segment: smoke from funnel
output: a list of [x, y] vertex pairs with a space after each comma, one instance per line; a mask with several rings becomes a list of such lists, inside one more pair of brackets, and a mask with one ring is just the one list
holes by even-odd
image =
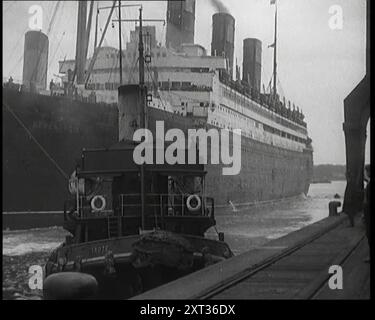
[[222, 2], [223, 1], [217, 0], [211, 0], [211, 3], [216, 9], [219, 13], [226, 13], [230, 14], [229, 10], [228, 9]]

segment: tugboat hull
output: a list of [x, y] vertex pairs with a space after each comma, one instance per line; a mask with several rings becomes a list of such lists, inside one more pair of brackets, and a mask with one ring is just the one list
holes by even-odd
[[126, 299], [200, 269], [208, 265], [231, 257], [233, 254], [226, 243], [195, 236], [178, 234], [162, 231], [157, 231], [144, 235], [136, 235], [69, 245], [64, 244], [56, 249], [51, 255], [46, 265], [46, 277], [61, 272], [73, 272], [86, 273], [94, 276], [98, 284], [98, 289], [94, 299]]

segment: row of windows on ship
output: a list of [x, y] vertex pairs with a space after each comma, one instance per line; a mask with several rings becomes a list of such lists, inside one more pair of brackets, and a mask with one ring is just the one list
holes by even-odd
[[[242, 134], [250, 138], [255, 138], [259, 140], [264, 140], [264, 142], [271, 143], [272, 139], [270, 135], [279, 137], [303, 144], [306, 144], [306, 140], [288, 133], [279, 130], [263, 124], [263, 131], [261, 129], [259, 123], [255, 123], [254, 126], [257, 130], [255, 132], [249, 129], [242, 131]], [[210, 124], [214, 125], [220, 128], [231, 130], [235, 129], [231, 125], [223, 123], [225, 121], [217, 121], [217, 119], [212, 119], [214, 120], [210, 120]]]
[[[307, 125], [304, 121], [304, 116], [302, 112], [297, 108], [292, 110], [289, 104], [289, 108], [286, 107], [286, 105], [279, 101], [279, 103], [272, 101], [264, 95], [260, 95], [260, 97], [251, 97], [251, 99], [256, 101], [265, 109], [256, 108], [258, 113], [260, 111], [264, 115], [268, 115], [267, 111], [272, 111], [306, 128]], [[238, 105], [251, 109], [255, 110], [254, 104], [243, 96], [242, 96], [234, 91], [224, 87], [222, 87], [222, 95], [227, 98], [234, 102]], [[290, 127], [286, 121], [284, 125]]]
[[[221, 112], [229, 114], [229, 117], [241, 120], [235, 122], [242, 122], [242, 127], [245, 128], [245, 134], [252, 138], [254, 134], [250, 129], [249, 126], [251, 126], [257, 130], [263, 131], [267, 133], [285, 138], [289, 140], [304, 144], [306, 143], [306, 140], [297, 136], [275, 128], [259, 122], [255, 120], [248, 117], [242, 115], [222, 105], [217, 106], [217, 108]], [[229, 131], [234, 129], [228, 122], [228, 117], [222, 119], [221, 120], [219, 116], [219, 122], [216, 118], [211, 120], [210, 123], [217, 126], [223, 128], [227, 128]]]
[[[260, 107], [254, 103], [237, 94], [231, 90], [229, 90], [223, 86], [222, 91], [222, 95], [226, 98], [234, 102], [236, 106], [240, 106], [246, 108], [263, 116], [271, 120], [281, 124], [283, 126], [293, 130], [301, 132], [306, 134], [306, 125], [307, 124], [303, 123], [303, 129], [292, 123], [282, 118], [275, 115], [270, 112], [271, 109], [264, 107], [266, 105], [260, 104], [263, 108]], [[293, 118], [288, 119], [293, 121]], [[296, 123], [302, 125], [302, 123]]]
[[[213, 87], [201, 85], [196, 85], [189, 82], [163, 81], [158, 83], [158, 87], [160, 90], [193, 91], [211, 91]], [[117, 90], [120, 84], [116, 82], [110, 82], [100, 83], [94, 82], [90, 82], [86, 84], [86, 90]]]
[[[133, 59], [137, 57], [138, 57], [138, 51], [136, 50], [134, 51], [122, 52], [122, 57], [125, 59]], [[153, 51], [149, 52], [146, 52], [146, 55], [153, 57], [151, 58], [156, 57], [158, 58], [163, 57], [163, 58], [167, 57], [167, 55], [166, 51], [158, 51], [154, 53]], [[114, 59], [118, 59], [119, 57], [119, 52], [114, 53], [114, 52], [110, 53], [106, 53], [101, 56], [104, 58], [110, 59], [110, 58]]]
[[[243, 124], [236, 127], [239, 128], [243, 127], [242, 134], [250, 138], [254, 139], [273, 145], [273, 144], [278, 145], [284, 147], [288, 147], [292, 149], [296, 149], [300, 150], [302, 147], [294, 145], [296, 142], [300, 144], [307, 144], [307, 140], [302, 138], [278, 129], [272, 127], [259, 122], [250, 118], [240, 115], [226, 107], [222, 106], [218, 106], [218, 110], [222, 111], [241, 119]], [[227, 129], [233, 131], [234, 129], [233, 122], [228, 121], [228, 116], [216, 118], [209, 120], [210, 124], [220, 128]], [[182, 112], [177, 111], [179, 110], [174, 110], [174, 112], [183, 116], [184, 114], [186, 104], [183, 102], [181, 102], [181, 108]], [[201, 102], [199, 107], [207, 107], [208, 103]], [[215, 110], [211, 109], [212, 113]], [[161, 108], [160, 105], [156, 107]], [[253, 129], [252, 131], [251, 126]]]

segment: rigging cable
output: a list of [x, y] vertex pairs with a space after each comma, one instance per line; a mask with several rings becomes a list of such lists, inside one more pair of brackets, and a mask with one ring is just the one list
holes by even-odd
[[[41, 38], [40, 40], [40, 37], [38, 40], [38, 47], [37, 45], [39, 55], [38, 56], [37, 62], [35, 65], [35, 67], [31, 76], [31, 79], [35, 81], [38, 79], [35, 79], [35, 75], [39, 67], [40, 61], [42, 54], [42, 48], [39, 47]], [[47, 37], [48, 37], [53, 25], [54, 19], [60, 4], [60, 1], [57, 1], [57, 2], [54, 9], [47, 31]]]
[[[157, 91], [158, 89], [158, 87], [156, 81], [153, 76], [149, 66], [150, 65], [146, 64], [146, 67], [148, 71], [148, 73], [151, 78], [154, 85], [156, 89]], [[159, 93], [159, 97], [161, 102], [164, 109], [165, 110], [167, 110], [164, 99], [163, 98]]]
[[112, 73], [114, 69], [117, 69], [117, 64], [118, 66], [119, 60], [117, 59], [113, 59], [113, 61], [110, 72], [108, 79], [108, 83], [109, 83], [112, 76]]
[[62, 41], [65, 34], [65, 31], [64, 31], [61, 37], [55, 50], [50, 60], [48, 67], [49, 70], [52, 63], [53, 62], [54, 62], [55, 55], [56, 55], [58, 50], [60, 46]]
[[[20, 38], [17, 41], [15, 45], [11, 51], [11, 56], [10, 54], [9, 60], [13, 55], [14, 51], [18, 46], [21, 40], [24, 36], [24, 35], [29, 28], [27, 25], [26, 27], [21, 34]], [[10, 71], [11, 74], [17, 65], [22, 61], [24, 55], [23, 51], [15, 64]]]
[[[126, 42], [126, 36], [124, 36], [124, 31], [122, 28], [121, 33], [122, 42], [125, 44]], [[116, 10], [116, 16], [119, 21], [119, 19], [118, 10], [117, 12]], [[122, 18], [125, 19], [126, 19], [126, 10], [124, 14], [122, 13], [124, 17]], [[120, 21], [119, 23], [121, 23]]]
[[[46, 6], [46, 10], [43, 9], [43, 12], [47, 12], [44, 14], [46, 14], [46, 18], [48, 19], [46, 19], [48, 22], [50, 19], [49, 15], [50, 13], [52, 5], [53, 7], [53, 3], [52, 1], [48, 4], [48, 8], [49, 7], [51, 8], [47, 9], [47, 4]], [[43, 1], [39, 1], [39, 4], [43, 3]], [[45, 20], [44, 17], [43, 16], [43, 20]]]
[[[11, 59], [12, 55], [13, 57], [14, 51], [18, 46], [20, 43], [20, 42], [24, 36], [24, 35], [28, 29], [28, 25], [23, 31], [21, 34], [21, 35], [16, 42], [16, 43], [13, 48], [12, 47], [11, 53], [8, 59], [8, 60]], [[22, 54], [23, 56], [23, 53]]]
[[[131, 84], [131, 81], [134, 81], [134, 76], [137, 66], [137, 65], [139, 61], [139, 57], [135, 56], [134, 55], [133, 65], [129, 74], [128, 84]], [[134, 58], [137, 57], [137, 59]]]
[[10, 71], [9, 74], [10, 76], [14, 70], [19, 64], [22, 60], [23, 58], [23, 52], [22, 54], [17, 61]]
[[60, 5], [61, 1], [57, 1], [57, 2], [54, 9], [53, 14], [48, 27], [47, 32], [47, 36], [48, 36], [53, 26], [53, 25], [57, 11]]
[[[126, 44], [126, 40], [125, 38], [123, 28], [121, 31], [121, 35], [122, 43]], [[118, 65], [120, 58], [120, 54], [122, 57], [122, 52], [119, 52], [119, 58], [116, 62], [115, 68], [117, 69], [117, 63]], [[120, 20], [119, 17], [118, 11], [116, 11], [116, 16], [118, 20]], [[111, 68], [110, 76], [111, 78], [112, 71], [113, 71]], [[126, 12], [125, 10], [124, 18], [126, 18]], [[120, 73], [124, 70], [119, 70]], [[121, 22], [122, 21], [119, 21], [119, 25]], [[119, 77], [121, 77], [121, 76], [119, 73]], [[124, 65], [121, 67], [124, 68]], [[120, 84], [121, 86], [121, 83]]]
[[[12, 48], [11, 53], [8, 59], [9, 60], [11, 59], [13, 55], [15, 50], [18, 46], [20, 43], [20, 42], [24, 36], [24, 35], [28, 29], [28, 25], [23, 31], [21, 34], [20, 38], [17, 41], [14, 47]], [[14, 71], [15, 67], [19, 65], [19, 64], [22, 60], [24, 55], [23, 51], [20, 56], [16, 62], [10, 70], [9, 75]]]
[[65, 172], [58, 164], [49, 154], [45, 149], [37, 140], [33, 135], [31, 132], [22, 121], [13, 111], [9, 106], [8, 104], [3, 101], [3, 106], [7, 107], [6, 108], [21, 126], [28, 134], [29, 136], [34, 142], [41, 150], [47, 158], [51, 161], [62, 176], [67, 180], [69, 180], [69, 177]]

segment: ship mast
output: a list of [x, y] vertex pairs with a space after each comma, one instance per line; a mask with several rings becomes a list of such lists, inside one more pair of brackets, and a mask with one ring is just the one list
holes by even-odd
[[[119, 72], [120, 80], [120, 85], [122, 85], [123, 74], [121, 73], [123, 72], [122, 65], [122, 41], [121, 26], [121, 22], [119, 24], [119, 62], [120, 74]], [[121, 21], [121, 1], [119, 0], [118, 3], [118, 11], [119, 20]]]
[[85, 83], [85, 73], [86, 61], [88, 50], [88, 44], [90, 35], [92, 16], [94, 1], [91, 2], [88, 20], [87, 19], [87, 1], [78, 1], [78, 10], [77, 33], [76, 43], [75, 62], [75, 66], [73, 76], [71, 80], [71, 86], [74, 82], [76, 76], [77, 78], [77, 84], [81, 84]]
[[85, 59], [84, 58], [85, 48], [84, 48], [86, 41], [85, 42], [86, 30], [86, 23], [87, 1], [79, 1], [78, 4], [78, 12], [77, 31], [76, 46], [75, 69], [75, 75], [77, 78], [77, 84], [81, 84], [83, 82], [84, 76]]
[[112, 6], [110, 7], [106, 7], [98, 8], [98, 10], [105, 9], [111, 9], [108, 17], [102, 34], [99, 43], [96, 48], [95, 47], [94, 53], [90, 61], [89, 65], [87, 69], [85, 81], [86, 86], [88, 82], [92, 71], [93, 71], [94, 65], [100, 50], [102, 44], [104, 40], [108, 26], [114, 10], [116, 6], [116, 0], [114, 0]]
[[[138, 45], [139, 61], [139, 100], [140, 122], [140, 128], [147, 129], [146, 99], [145, 74], [145, 59], [144, 55], [143, 32], [142, 5], [123, 5], [119, 4], [119, 7], [130, 7], [139, 6], [139, 19], [122, 19], [112, 20], [121, 24], [123, 22], [139, 22], [139, 41]], [[142, 230], [145, 230], [145, 205], [146, 207], [145, 198], [145, 166], [143, 163], [140, 167], [141, 193], [141, 224]], [[153, 22], [166, 22], [161, 19], [147, 19], [144, 21]]]
[[[142, 7], [140, 7], [139, 12], [139, 49], [138, 47], [139, 53], [139, 80], [140, 92], [139, 90], [140, 98], [140, 109], [141, 113], [140, 126], [142, 129], [143, 127], [146, 133], [146, 121], [145, 98], [144, 74], [144, 50], [143, 41], [142, 18]], [[145, 168], [144, 163], [141, 167], [141, 204], [142, 212], [141, 210], [142, 222], [142, 229], [145, 230]]]
[[146, 117], [144, 98], [145, 98], [144, 93], [145, 89], [144, 82], [145, 75], [144, 74], [144, 66], [145, 62], [144, 57], [143, 33], [142, 24], [142, 6], [139, 10], [139, 49], [138, 47], [139, 53], [139, 82], [141, 97], [140, 101], [141, 105], [141, 124], [140, 122], [141, 128], [146, 128]]
[[97, 46], [97, 41], [98, 25], [98, 21], [99, 11], [98, 2], [97, 0], [96, 16], [95, 29], [95, 33], [94, 48], [94, 52]]
[[274, 42], [273, 46], [274, 50], [274, 54], [273, 73], [273, 95], [275, 100], [277, 96], [277, 1], [275, 1], [275, 23], [274, 38]]
[[[139, 100], [140, 122], [140, 128], [147, 129], [146, 112], [145, 94], [145, 90], [146, 90], [144, 81], [145, 77], [144, 73], [145, 65], [144, 52], [143, 37], [142, 5], [123, 5], [124, 7], [128, 7], [139, 6], [139, 19], [122, 19], [119, 15], [119, 19], [113, 21], [119, 22], [120, 26], [122, 22], [139, 22], [139, 42], [138, 46], [139, 58]], [[145, 230], [145, 171], [145, 166], [143, 163], [140, 167], [141, 196], [141, 226], [142, 230]], [[122, 78], [122, 68], [120, 65], [120, 82]], [[121, 53], [121, 47], [120, 50], [120, 61], [122, 64]], [[122, 6], [119, 2], [119, 11]], [[118, 36], [121, 37], [121, 32]], [[121, 40], [120, 43], [121, 46]]]

